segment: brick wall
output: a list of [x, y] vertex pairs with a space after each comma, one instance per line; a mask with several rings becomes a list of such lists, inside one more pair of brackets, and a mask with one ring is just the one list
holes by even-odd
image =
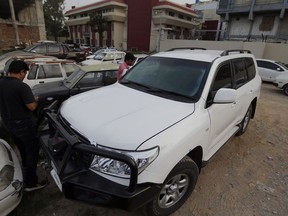
[[[0, 49], [5, 49], [16, 46], [16, 37], [15, 30], [12, 24], [2, 23], [0, 23]], [[36, 26], [29, 26], [19, 25], [18, 27], [19, 37], [20, 43], [26, 43], [30, 44], [36, 42], [40, 40], [39, 28]]]

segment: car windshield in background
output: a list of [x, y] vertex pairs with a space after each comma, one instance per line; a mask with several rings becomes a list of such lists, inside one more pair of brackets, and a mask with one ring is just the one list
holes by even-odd
[[74, 72], [64, 81], [64, 85], [69, 88], [73, 88], [75, 82], [76, 83], [79, 79], [79, 78], [83, 76], [86, 73], [83, 70], [79, 69], [79, 70]]
[[96, 60], [100, 60], [100, 62], [103, 58], [104, 60], [104, 56], [105, 58], [106, 53], [101, 53], [97, 54], [94, 58]]
[[158, 95], [163, 97], [170, 98], [178, 100], [183, 100], [175, 97], [189, 98], [187, 99], [197, 100], [199, 95], [204, 78], [208, 72], [210, 67], [211, 63], [198, 61], [194, 61], [182, 59], [172, 58], [149, 57], [135, 65], [120, 82], [122, 84]]
[[282, 62], [275, 62], [277, 63], [283, 67], [287, 70], [288, 70], [288, 65]]

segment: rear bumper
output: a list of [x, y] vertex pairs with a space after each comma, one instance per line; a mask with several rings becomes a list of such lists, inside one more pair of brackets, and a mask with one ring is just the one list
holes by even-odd
[[[150, 183], [142, 184], [137, 184], [138, 172], [137, 165], [133, 159], [125, 155], [115, 152], [113, 152], [98, 148], [88, 143], [76, 134], [71, 133], [68, 128], [61, 124], [56, 114], [50, 113], [46, 114], [52, 129], [40, 132], [40, 144], [48, 160], [51, 164], [56, 174], [55, 182], [65, 195], [68, 198], [84, 201], [101, 205], [109, 206], [126, 210], [133, 210], [140, 207], [154, 198], [159, 192], [161, 188], [160, 185]], [[123, 161], [130, 167], [131, 173], [129, 186], [123, 185], [105, 178], [89, 169], [91, 163], [91, 159], [95, 155], [99, 155], [117, 160]], [[50, 132], [54, 130], [54, 134]]]

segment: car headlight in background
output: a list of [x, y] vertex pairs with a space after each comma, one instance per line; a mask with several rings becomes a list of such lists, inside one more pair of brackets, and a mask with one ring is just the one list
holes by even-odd
[[8, 187], [11, 183], [13, 181], [14, 173], [14, 167], [10, 165], [6, 165], [1, 169], [0, 174], [0, 191], [2, 191]]
[[[129, 178], [131, 173], [131, 171], [128, 165], [124, 162], [101, 156], [95, 155], [90, 167], [91, 170], [123, 178]], [[97, 146], [100, 148], [116, 152], [130, 156], [136, 163], [138, 166], [138, 174], [140, 174], [149, 164], [153, 162], [158, 155], [159, 153], [159, 148], [157, 147], [148, 150], [132, 152], [127, 151], [123, 151], [105, 148], [101, 146]]]

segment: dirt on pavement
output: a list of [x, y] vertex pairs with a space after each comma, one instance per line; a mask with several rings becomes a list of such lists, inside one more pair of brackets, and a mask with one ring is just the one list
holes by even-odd
[[[288, 105], [288, 98], [278, 89], [271, 84], [263, 83], [262, 85], [261, 96], [257, 107], [255, 119], [251, 120], [248, 129], [245, 134], [239, 137], [235, 137], [224, 146], [220, 150], [211, 160], [207, 166], [203, 168], [199, 176], [195, 189], [190, 197], [182, 207], [171, 216], [278, 216], [284, 216], [288, 215], [288, 124], [288, 117], [287, 113]], [[21, 204], [8, 216], [60, 216], [64, 215], [77, 216], [142, 216], [142, 211], [128, 212], [117, 209], [105, 208], [76, 201], [66, 199], [62, 193], [60, 192], [50, 176], [48, 176], [50, 183], [47, 187], [41, 190], [24, 194]]]

